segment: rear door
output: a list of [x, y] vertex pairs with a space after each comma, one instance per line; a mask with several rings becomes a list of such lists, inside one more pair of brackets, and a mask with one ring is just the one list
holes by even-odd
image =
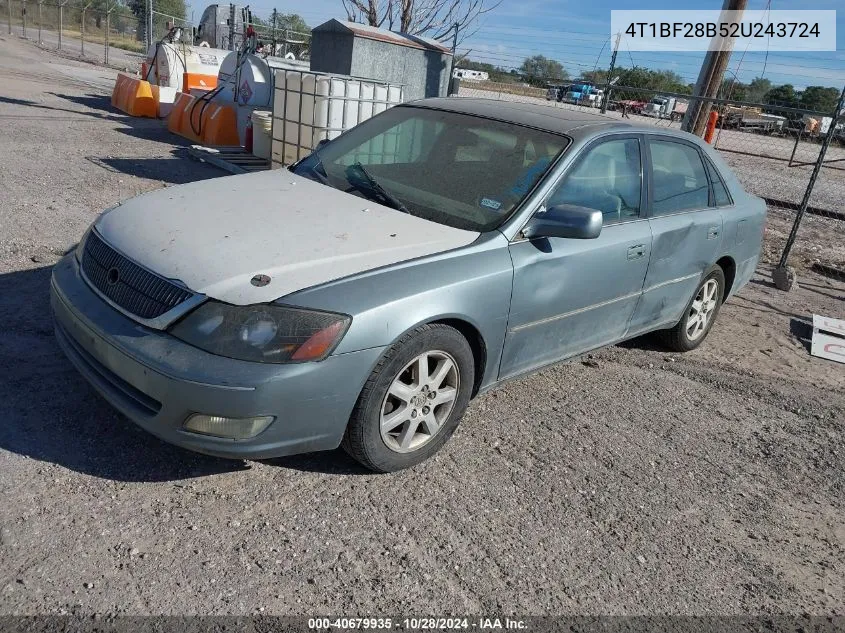
[[641, 299], [634, 313], [629, 330], [629, 335], [677, 323], [698, 285], [704, 272], [718, 259], [722, 247], [723, 221], [715, 202], [701, 151], [694, 143], [672, 136], [648, 134], [646, 138], [647, 172], [650, 177], [649, 221], [653, 238], [651, 257]]

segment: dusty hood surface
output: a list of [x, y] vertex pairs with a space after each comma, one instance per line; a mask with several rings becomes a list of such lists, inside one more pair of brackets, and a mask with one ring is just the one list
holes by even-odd
[[[159, 190], [127, 201], [101, 217], [95, 227], [109, 244], [140, 264], [166, 278], [179, 280], [192, 290], [235, 305], [271, 301], [295, 291], [363, 271], [471, 244], [480, 234], [427, 221], [280, 170], [240, 176], [224, 177]], [[259, 274], [270, 276], [270, 283], [260, 288], [251, 284], [252, 277]]]

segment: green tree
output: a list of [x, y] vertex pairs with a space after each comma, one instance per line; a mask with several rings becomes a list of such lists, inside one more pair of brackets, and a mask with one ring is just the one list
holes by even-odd
[[593, 70], [584, 72], [581, 76], [585, 81], [597, 86], [606, 84], [607, 78], [607, 70]]
[[839, 89], [819, 86], [808, 86], [803, 92], [800, 97], [800, 105], [807, 109], [822, 112], [833, 112], [839, 99]]
[[524, 60], [520, 67], [520, 71], [526, 81], [532, 85], [539, 86], [543, 86], [550, 81], [554, 81], [565, 80], [569, 78], [569, 74], [560, 63], [555, 60], [549, 59], [542, 55], [535, 55]]
[[761, 77], [757, 77], [750, 82], [746, 90], [746, 100], [755, 103], [762, 103], [767, 93], [773, 88], [770, 80]]
[[740, 101], [746, 101], [748, 94], [748, 86], [732, 77], [724, 78], [719, 91], [718, 98], [729, 99]]
[[276, 20], [276, 25], [277, 29], [286, 29], [301, 35], [310, 35], [311, 29], [300, 15], [293, 13], [287, 14], [281, 13], [277, 13]]
[[767, 92], [764, 98], [767, 104], [791, 107], [795, 107], [799, 105], [799, 98], [792, 84], [785, 84], [773, 88]]
[[[175, 17], [177, 22], [186, 20], [186, 7], [185, 0], [153, 0], [152, 6], [154, 14], [153, 19], [154, 32], [153, 37], [154, 41], [165, 34], [165, 23], [172, 22]], [[138, 19], [139, 27], [137, 31], [137, 36], [142, 42], [145, 38], [147, 21], [147, 0], [129, 0], [127, 5], [131, 11]]]

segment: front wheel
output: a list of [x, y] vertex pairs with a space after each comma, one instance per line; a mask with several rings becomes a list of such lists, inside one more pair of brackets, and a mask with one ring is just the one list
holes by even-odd
[[707, 273], [695, 292], [678, 324], [673, 328], [662, 333], [664, 344], [674, 351], [684, 352], [693, 350], [703, 342], [713, 325], [720, 309], [724, 296], [725, 280], [723, 270], [718, 266], [714, 266]]
[[468, 404], [474, 382], [474, 360], [471, 348], [462, 334], [453, 328], [442, 324], [420, 326], [404, 336], [385, 352], [364, 387], [349, 422], [342, 444], [347, 453], [366, 467], [378, 472], [390, 472], [414, 466], [437, 452], [454, 432]]

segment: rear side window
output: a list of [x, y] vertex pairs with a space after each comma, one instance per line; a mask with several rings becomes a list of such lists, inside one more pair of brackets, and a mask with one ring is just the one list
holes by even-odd
[[699, 151], [695, 148], [687, 144], [665, 140], [651, 139], [649, 143], [652, 161], [653, 189], [653, 215], [666, 215], [694, 209], [700, 209], [709, 207], [709, 183]]
[[705, 159], [707, 169], [713, 189], [714, 195], [714, 202], [716, 207], [731, 206], [733, 202], [721, 177], [716, 168], [709, 159]]

